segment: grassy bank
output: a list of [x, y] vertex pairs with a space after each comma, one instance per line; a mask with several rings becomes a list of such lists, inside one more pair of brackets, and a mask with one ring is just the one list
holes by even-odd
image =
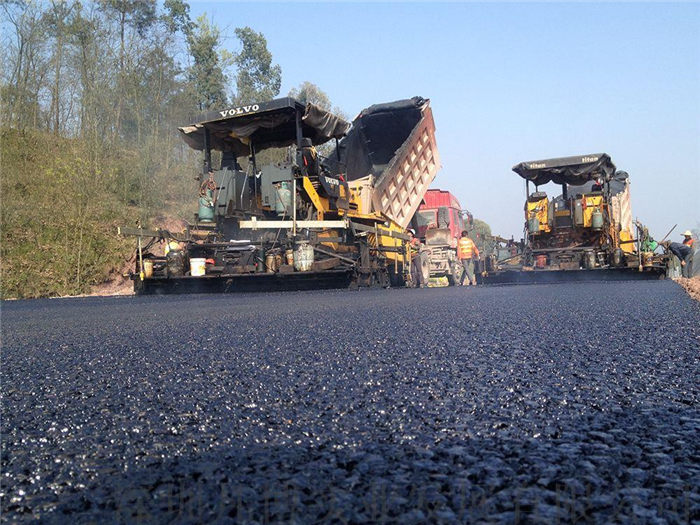
[[[142, 165], [144, 155], [126, 150], [109, 150], [83, 140], [62, 138], [45, 132], [5, 129], [0, 131], [1, 205], [0, 255], [1, 261], [1, 280], [0, 297], [6, 298], [48, 297], [86, 293], [123, 267], [134, 251], [134, 240], [116, 236], [117, 225], [134, 225], [138, 218], [148, 225], [150, 216], [167, 214], [169, 210], [182, 209], [187, 196], [187, 188], [176, 182], [169, 186], [162, 181], [168, 177], [176, 181], [183, 178], [159, 171], [151, 173]], [[164, 192], [157, 192], [159, 186], [167, 186]]]

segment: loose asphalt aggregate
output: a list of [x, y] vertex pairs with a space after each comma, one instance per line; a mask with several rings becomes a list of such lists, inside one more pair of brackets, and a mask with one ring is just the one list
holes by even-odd
[[698, 387], [700, 347], [700, 307], [673, 281], [554, 284], [529, 286], [68, 299], [4, 302], [0, 307], [2, 326], [2, 441], [0, 501], [3, 521], [237, 523], [600, 523], [604, 522], [681, 523], [700, 521], [700, 419]]

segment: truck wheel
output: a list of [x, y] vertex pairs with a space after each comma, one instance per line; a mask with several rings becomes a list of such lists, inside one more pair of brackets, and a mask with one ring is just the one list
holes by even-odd
[[453, 264], [450, 272], [447, 276], [448, 284], [450, 286], [454, 286], [458, 285], [461, 281], [462, 275], [462, 269], [461, 265]]
[[457, 283], [457, 281], [453, 272], [451, 270], [451, 272], [447, 274], [448, 287], [449, 286], [455, 286]]
[[430, 255], [426, 252], [422, 252], [420, 255], [420, 266], [419, 270], [421, 278], [421, 284], [427, 286], [429, 281], [430, 275]]

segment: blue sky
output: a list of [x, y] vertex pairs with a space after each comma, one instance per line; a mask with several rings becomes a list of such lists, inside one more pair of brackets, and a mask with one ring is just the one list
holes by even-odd
[[[700, 4], [514, 3], [245, 3], [192, 1], [190, 14], [194, 17], [206, 12], [227, 38], [224, 47], [237, 51], [233, 28], [247, 25], [265, 34], [275, 62], [282, 67], [282, 94], [308, 79], [327, 93], [333, 102], [351, 116], [372, 104], [420, 95], [431, 99], [443, 167], [433, 186], [451, 190], [473, 214], [491, 224], [494, 233], [519, 238], [522, 233], [524, 184], [510, 168], [520, 161], [607, 151], [619, 169], [630, 172], [633, 214], [648, 225], [658, 239], [677, 222], [674, 241], [684, 229], [700, 227]], [[544, 187], [552, 195], [558, 187]]]

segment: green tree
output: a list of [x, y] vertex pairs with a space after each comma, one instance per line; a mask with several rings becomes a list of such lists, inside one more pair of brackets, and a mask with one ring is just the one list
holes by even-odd
[[289, 96], [294, 98], [304, 104], [311, 103], [324, 109], [330, 111], [332, 106], [330, 99], [327, 94], [316, 85], [308, 81], [304, 81], [296, 88], [292, 88], [289, 93]]
[[215, 25], [210, 23], [205, 14], [197, 18], [194, 28], [188, 37], [189, 48], [193, 63], [189, 71], [189, 79], [195, 94], [196, 103], [201, 111], [226, 104], [226, 80], [225, 69], [228, 64], [228, 55], [220, 53], [220, 31]]
[[45, 24], [48, 34], [52, 39], [52, 46], [53, 79], [51, 91], [51, 103], [48, 118], [50, 124], [46, 127], [52, 128], [55, 134], [59, 134], [64, 123], [63, 117], [70, 118], [66, 113], [64, 106], [70, 109], [72, 104], [63, 104], [67, 94], [62, 85], [66, 45], [71, 36], [72, 19], [80, 4], [52, 0], [49, 7], [44, 16]]
[[108, 40], [107, 32], [103, 30], [105, 22], [100, 11], [85, 8], [78, 11], [72, 21], [73, 51], [71, 66], [73, 81], [79, 93], [78, 100], [79, 125], [77, 131], [80, 137], [91, 144], [94, 161], [102, 143], [117, 134], [113, 117], [114, 110], [113, 93], [116, 92], [113, 62], [110, 58], [110, 44]]
[[[313, 83], [308, 81], [304, 81], [296, 88], [292, 88], [288, 95], [294, 98], [304, 104], [311, 103], [324, 109], [344, 119], [348, 119], [347, 115], [337, 106], [333, 107], [332, 103], [329, 97], [323, 90]], [[322, 157], [329, 157], [336, 144], [332, 141], [317, 147], [318, 151]]]
[[[133, 29], [139, 37], [143, 38], [157, 19], [156, 14], [156, 5], [155, 0], [101, 0], [106, 15], [117, 24], [119, 36], [119, 73], [116, 86], [117, 104], [115, 119], [116, 126], [115, 133], [121, 132], [122, 116], [124, 105], [124, 98], [122, 94], [126, 89], [127, 69], [133, 70], [132, 66], [126, 64], [127, 54], [127, 32], [129, 28]], [[136, 59], [131, 62], [136, 64]], [[134, 42], [139, 41], [134, 38]]]
[[493, 245], [493, 238], [490, 226], [485, 222], [479, 219], [474, 219], [471, 234], [475, 243], [476, 243], [479, 250], [488, 253]]
[[180, 32], [186, 36], [190, 35], [194, 26], [189, 14], [190, 6], [182, 0], [165, 0], [164, 5], [165, 12], [161, 18], [165, 24], [170, 33]]
[[241, 51], [234, 56], [234, 62], [237, 67], [236, 82], [237, 93], [236, 102], [241, 103], [272, 100], [279, 93], [281, 85], [281, 66], [272, 64], [272, 56], [267, 47], [267, 42], [263, 34], [256, 32], [249, 27], [236, 28], [235, 33], [242, 45]]
[[156, 21], [156, 5], [155, 0], [102, 0], [102, 3], [108, 13], [116, 19], [119, 28], [120, 50], [120, 70], [123, 70], [125, 66], [126, 44], [126, 31], [129, 26], [135, 29], [139, 36], [143, 37], [148, 28]]
[[0, 19], [0, 35], [3, 51], [0, 55], [0, 73], [2, 81], [1, 99], [2, 123], [23, 129], [28, 128], [38, 128], [41, 124], [41, 111], [40, 92], [47, 87], [45, 80], [46, 72], [50, 67], [46, 51], [47, 46], [45, 37], [46, 23], [41, 5], [33, 3], [1, 1], [0, 6], [3, 15]]

